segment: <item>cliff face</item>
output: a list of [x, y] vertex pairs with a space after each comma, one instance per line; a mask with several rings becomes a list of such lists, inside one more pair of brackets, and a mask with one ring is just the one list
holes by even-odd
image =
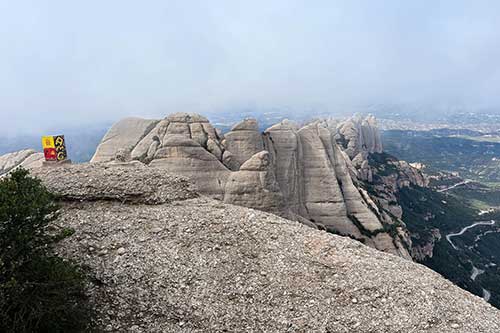
[[336, 127], [337, 138], [344, 142], [344, 150], [351, 159], [355, 159], [357, 155], [369, 153], [382, 153], [383, 149], [380, 134], [376, 120], [374, 116], [370, 115], [365, 118], [357, 115], [343, 122], [338, 123], [333, 120], [327, 121], [330, 127], [334, 128]]
[[199, 191], [223, 201], [270, 212], [336, 233], [352, 237], [380, 250], [410, 258], [409, 250], [411, 243], [405, 232], [404, 225], [394, 220], [360, 183], [372, 180], [373, 176], [368, 159], [369, 155], [383, 152], [380, 137], [374, 117], [361, 118], [355, 117], [339, 124], [329, 121], [315, 121], [300, 128], [286, 120], [260, 133], [255, 119], [246, 119], [237, 124], [224, 136], [212, 126], [206, 118], [195, 114], [176, 113], [159, 121], [128, 118], [119, 122], [112, 127], [97, 150], [92, 161], [113, 161], [117, 163], [136, 160], [167, 171], [185, 176], [194, 181]]

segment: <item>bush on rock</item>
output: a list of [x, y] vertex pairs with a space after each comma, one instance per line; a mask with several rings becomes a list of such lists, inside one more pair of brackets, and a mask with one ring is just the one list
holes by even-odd
[[86, 302], [84, 291], [85, 279], [81, 268], [72, 262], [56, 256], [53, 252], [53, 245], [69, 234], [67, 230], [55, 230], [53, 222], [57, 217], [58, 207], [52, 194], [48, 192], [38, 179], [30, 177], [28, 171], [19, 168], [0, 181], [0, 332], [55, 332], [82, 331], [88, 328], [90, 312]]

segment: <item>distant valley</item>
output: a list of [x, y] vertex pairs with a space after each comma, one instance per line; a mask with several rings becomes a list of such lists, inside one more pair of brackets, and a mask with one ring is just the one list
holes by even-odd
[[390, 130], [381, 132], [384, 148], [387, 152], [407, 161], [417, 163], [430, 178], [430, 185], [436, 192], [425, 189], [405, 189], [399, 198], [404, 210], [403, 218], [409, 230], [416, 235], [414, 242], [420, 242], [425, 246], [433, 242], [432, 257], [426, 257], [421, 262], [445, 276], [462, 287], [484, 298], [498, 307], [500, 306], [500, 154], [500, 144], [497, 136], [469, 130], [436, 129], [428, 131], [402, 130]]
[[424, 164], [428, 167], [428, 171], [436, 172], [440, 171], [457, 172], [463, 177], [483, 182], [500, 182], [500, 139], [499, 135], [488, 134], [467, 130], [457, 130], [442, 129], [427, 131], [401, 130], [393, 130], [383, 131], [384, 148], [387, 152], [409, 162], [419, 162]]

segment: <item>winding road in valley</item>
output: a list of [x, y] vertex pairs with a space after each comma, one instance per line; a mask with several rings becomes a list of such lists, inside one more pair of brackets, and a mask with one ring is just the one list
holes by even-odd
[[[456, 233], [453, 233], [446, 235], [447, 242], [448, 241], [456, 251], [459, 248], [452, 242], [451, 238], [454, 237], [462, 235], [468, 230], [475, 227], [479, 225], [493, 225], [497, 222], [494, 220], [490, 220], [492, 221], [483, 221], [477, 222], [463, 228], [460, 232]], [[478, 269], [477, 267], [473, 266], [472, 272], [470, 277], [473, 282], [480, 275], [484, 273], [484, 270]], [[487, 302], [488, 302], [491, 296], [490, 292], [482, 287], [483, 297], [483, 299]]]
[[451, 238], [454, 237], [459, 236], [463, 234], [469, 229], [473, 228], [479, 225], [494, 225], [496, 222], [493, 220], [489, 221], [483, 221], [477, 222], [471, 225], [464, 227], [461, 231], [457, 233], [453, 233], [446, 235], [446, 238], [447, 240], [452, 246], [455, 250], [458, 250], [458, 247], [452, 242]]
[[463, 181], [458, 183], [444, 189], [437, 190], [437, 192], [441, 192], [439, 193], [445, 192], [452, 189], [460, 186], [465, 185], [472, 182], [472, 180], [465, 180]]

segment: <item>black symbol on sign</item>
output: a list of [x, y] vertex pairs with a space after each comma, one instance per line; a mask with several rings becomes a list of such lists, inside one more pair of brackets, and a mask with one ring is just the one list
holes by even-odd
[[54, 138], [55, 148], [57, 152], [57, 160], [60, 161], [64, 160], [67, 158], [67, 154], [65, 145], [64, 136], [60, 135], [61, 136], [55, 136]]

